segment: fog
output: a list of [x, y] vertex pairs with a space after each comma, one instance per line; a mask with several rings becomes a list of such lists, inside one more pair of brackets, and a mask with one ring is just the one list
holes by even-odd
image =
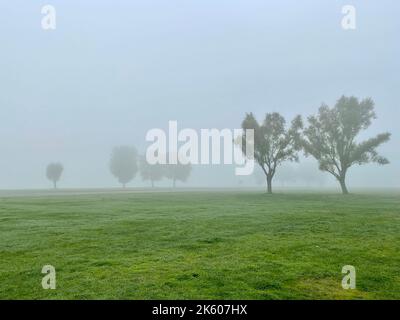
[[[392, 132], [391, 140], [378, 148], [379, 152], [390, 160], [390, 165], [380, 166], [374, 164], [351, 168], [348, 177], [348, 187], [400, 187], [399, 119], [400, 81], [399, 3], [392, 1], [352, 1], [357, 10], [357, 26], [354, 31], [341, 28], [342, 8], [348, 1], [183, 0], [109, 1], [50, 0], [57, 13], [57, 30], [42, 30], [41, 25], [43, 1], [2, 0], [0, 4], [0, 120], [0, 189], [52, 188], [46, 177], [46, 164], [55, 161], [62, 162], [64, 170], [59, 186], [63, 188], [104, 187], [120, 187], [108, 168], [111, 152], [116, 145], [134, 145], [142, 155], [149, 143], [145, 141], [146, 132], [153, 128], [167, 129], [169, 120], [177, 120], [179, 129], [224, 128], [239, 128], [246, 112], [254, 112], [260, 121], [267, 112], [278, 111], [290, 121], [297, 113], [305, 117], [315, 113], [323, 101], [331, 107], [341, 95], [353, 95], [359, 98], [372, 97], [378, 117], [359, 138], [367, 138], [384, 131]], [[232, 166], [226, 165], [194, 166], [188, 182], [177, 186], [198, 187], [220, 187], [257, 186], [255, 177], [236, 177]], [[329, 187], [337, 184], [328, 174], [319, 172], [315, 160], [301, 156], [300, 164], [285, 164], [286, 170], [310, 172], [310, 182], [303, 177], [293, 181], [276, 181], [276, 185]], [[138, 175], [128, 186], [148, 186]], [[162, 181], [158, 186], [170, 186], [170, 182]]]

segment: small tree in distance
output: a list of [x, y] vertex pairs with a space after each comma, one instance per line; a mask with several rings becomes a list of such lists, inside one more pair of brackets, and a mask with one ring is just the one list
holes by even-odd
[[140, 162], [140, 174], [143, 180], [145, 181], [149, 180], [151, 183], [151, 187], [153, 188], [155, 182], [160, 180], [163, 178], [164, 174], [164, 169], [162, 165], [160, 164], [149, 164], [144, 156], [142, 156]]
[[129, 183], [135, 176], [138, 170], [137, 157], [137, 152], [136, 148], [128, 146], [120, 146], [114, 148], [112, 152], [110, 163], [110, 169], [111, 173], [115, 176], [122, 185], [124, 189], [127, 183]]
[[191, 173], [192, 167], [190, 163], [188, 164], [183, 164], [179, 162], [179, 159], [177, 164], [169, 164], [165, 165], [165, 174], [166, 178], [171, 179], [173, 183], [173, 188], [177, 187], [176, 186], [176, 181], [179, 181], [186, 182], [189, 177]]
[[[260, 166], [266, 176], [268, 193], [272, 193], [272, 181], [275, 175], [277, 168], [285, 161], [298, 161], [298, 157], [297, 153], [300, 149], [299, 140], [299, 132], [302, 127], [302, 122], [300, 116], [295, 117], [289, 128], [285, 129], [285, 118], [278, 113], [267, 113], [262, 124], [259, 124], [252, 113], [246, 114], [245, 118], [242, 123], [242, 129], [254, 129], [254, 159]], [[245, 155], [246, 141], [245, 132], [242, 137], [242, 144], [243, 152]]]
[[373, 100], [369, 98], [361, 101], [354, 97], [348, 97], [342, 96], [337, 102], [333, 108], [329, 108], [326, 104], [321, 106], [316, 116], [312, 116], [308, 118], [308, 126], [304, 131], [304, 137], [301, 143], [305, 151], [306, 155], [312, 155], [319, 163], [320, 170], [328, 172], [334, 176], [339, 181], [343, 194], [348, 194], [348, 190], [346, 184], [346, 175], [350, 167], [355, 164], [360, 165], [373, 162], [383, 165], [389, 163], [388, 159], [381, 156], [377, 153], [376, 148], [383, 143], [390, 139], [390, 133], [383, 133], [362, 142], [357, 142], [356, 137], [362, 131], [368, 128], [376, 117], [374, 110], [374, 104]]
[[47, 166], [46, 171], [46, 175], [49, 180], [53, 182], [54, 189], [58, 188], [57, 187], [57, 183], [59, 180], [63, 171], [63, 167], [61, 163], [51, 163]]

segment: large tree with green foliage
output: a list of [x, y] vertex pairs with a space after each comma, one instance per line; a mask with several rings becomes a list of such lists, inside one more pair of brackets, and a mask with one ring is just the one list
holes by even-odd
[[249, 140], [246, 136], [246, 129], [254, 129], [254, 159], [260, 166], [266, 176], [268, 193], [272, 193], [272, 181], [279, 165], [286, 161], [298, 161], [298, 151], [300, 150], [299, 139], [299, 132], [302, 127], [302, 123], [300, 115], [294, 118], [290, 126], [286, 129], [286, 122], [283, 116], [278, 113], [267, 113], [263, 122], [259, 124], [252, 113], [247, 113], [242, 123], [242, 127], [244, 131], [242, 138], [242, 145], [243, 153], [246, 154], [246, 140]]
[[360, 132], [367, 129], [371, 124], [372, 120], [376, 118], [373, 99], [368, 98], [360, 101], [355, 97], [348, 97], [342, 96], [332, 109], [324, 104], [320, 107], [317, 115], [308, 117], [308, 127], [304, 129], [304, 135], [301, 142], [306, 155], [312, 155], [319, 163], [320, 170], [328, 172], [334, 176], [339, 181], [343, 194], [347, 194], [346, 177], [349, 168], [355, 164], [360, 165], [373, 162], [383, 165], [389, 163], [388, 159], [379, 155], [376, 150], [377, 147], [390, 139], [390, 133], [383, 133], [359, 143], [356, 139]]

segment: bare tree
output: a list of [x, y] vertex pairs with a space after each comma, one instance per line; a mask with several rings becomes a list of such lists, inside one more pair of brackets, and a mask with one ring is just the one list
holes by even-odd
[[51, 163], [47, 166], [46, 171], [46, 175], [49, 180], [53, 182], [54, 189], [58, 188], [57, 187], [57, 183], [59, 180], [63, 171], [63, 165], [60, 163]]
[[372, 120], [376, 118], [373, 99], [368, 98], [360, 101], [355, 97], [348, 97], [342, 96], [332, 109], [324, 104], [320, 107], [317, 115], [308, 118], [308, 126], [304, 131], [304, 137], [301, 142], [305, 151], [306, 155], [312, 155], [319, 163], [320, 170], [328, 172], [334, 176], [339, 181], [343, 194], [348, 194], [348, 190], [346, 184], [346, 175], [350, 167], [355, 164], [360, 165], [373, 162], [383, 165], [389, 163], [388, 159], [379, 155], [376, 150], [377, 147], [390, 139], [390, 133], [383, 133], [362, 142], [357, 142], [356, 137], [362, 131], [367, 129], [371, 124]]

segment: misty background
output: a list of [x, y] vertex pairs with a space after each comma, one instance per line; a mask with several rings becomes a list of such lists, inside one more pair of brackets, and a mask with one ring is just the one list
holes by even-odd
[[[146, 132], [153, 128], [168, 129], [168, 120], [178, 120], [178, 129], [189, 128], [239, 128], [246, 112], [253, 111], [261, 122], [266, 112], [278, 111], [289, 121], [298, 113], [305, 117], [315, 113], [323, 101], [331, 107], [342, 94], [360, 98], [373, 97], [378, 118], [359, 138], [365, 138], [387, 130], [392, 133], [391, 140], [378, 149], [391, 163], [385, 166], [369, 165], [351, 167], [348, 178], [348, 187], [400, 187], [399, 119], [400, 81], [399, 3], [395, 1], [323, 1], [208, 0], [78, 1], [42, 1], [2, 0], [0, 4], [0, 147], [0, 189], [50, 188], [51, 184], [45, 177], [46, 164], [59, 160], [65, 167], [59, 184], [60, 188], [89, 187], [119, 187], [118, 181], [110, 174], [109, 163], [112, 147], [119, 145], [134, 145], [142, 155], [149, 144], [145, 140]], [[193, 166], [192, 174], [185, 186], [248, 186], [257, 184], [256, 177], [236, 177], [232, 166], [200, 166]], [[319, 172], [315, 161], [310, 158], [298, 164], [285, 164], [286, 171], [300, 177], [291, 182], [277, 176], [275, 185], [332, 186], [338, 185], [329, 174]], [[57, 30], [44, 32], [41, 27], [41, 7], [47, 4], [53, 5], [57, 11]], [[357, 30], [342, 30], [342, 5], [353, 4], [357, 10]], [[148, 186], [138, 175], [128, 186]], [[304, 173], [313, 178], [308, 183]], [[166, 181], [157, 185], [171, 185]]]

